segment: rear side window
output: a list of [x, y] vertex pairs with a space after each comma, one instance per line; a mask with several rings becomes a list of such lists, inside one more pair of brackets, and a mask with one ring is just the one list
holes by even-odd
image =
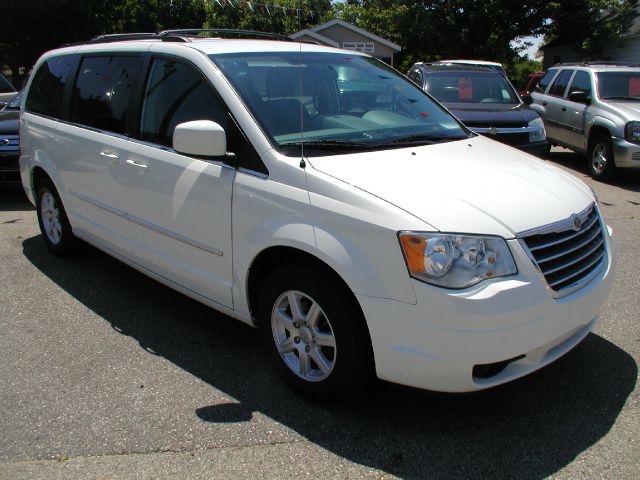
[[70, 116], [71, 121], [84, 125], [116, 133], [125, 133], [129, 112], [129, 101], [136, 79], [139, 66], [139, 58], [134, 56], [85, 57], [81, 63], [74, 88]]
[[573, 70], [563, 70], [556, 78], [551, 87], [549, 91], [549, 95], [563, 96], [572, 74], [573, 74]]
[[221, 125], [226, 131], [228, 117], [225, 110], [212, 89], [200, 73], [190, 66], [169, 59], [156, 59], [152, 64], [145, 91], [140, 124], [140, 139], [171, 147], [173, 134], [176, 126], [181, 123], [194, 120], [211, 120]]
[[551, 81], [557, 72], [557, 70], [548, 70], [545, 74], [540, 80], [536, 86], [535, 89], [536, 92], [544, 93], [544, 92]]
[[71, 55], [52, 58], [43, 63], [36, 73], [33, 80], [26, 100], [25, 109], [28, 111], [45, 115], [56, 118], [60, 118], [62, 113], [63, 98], [65, 87], [73, 70], [74, 65], [77, 57]]
[[583, 71], [577, 71], [574, 77], [570, 87], [569, 92], [578, 91], [583, 91], [590, 95], [592, 90], [590, 77], [588, 73]]

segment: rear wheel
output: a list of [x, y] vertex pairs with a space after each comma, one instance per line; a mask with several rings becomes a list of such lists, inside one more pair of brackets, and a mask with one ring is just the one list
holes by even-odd
[[261, 292], [259, 305], [262, 334], [272, 361], [279, 374], [289, 386], [298, 392], [315, 400], [325, 400], [337, 398], [370, 378], [370, 371], [368, 359], [368, 335], [363, 328], [362, 314], [348, 300], [346, 296], [323, 278], [312, 271], [298, 267], [292, 266], [278, 269], [267, 278]]
[[75, 239], [65, 211], [56, 188], [49, 179], [42, 179], [37, 186], [37, 213], [40, 229], [45, 243], [49, 250], [55, 254], [61, 256], [69, 255], [73, 250]]
[[615, 165], [611, 139], [608, 135], [600, 134], [594, 138], [590, 145], [588, 155], [588, 166], [590, 175], [595, 179], [600, 180], [604, 180], [613, 178], [617, 174]]

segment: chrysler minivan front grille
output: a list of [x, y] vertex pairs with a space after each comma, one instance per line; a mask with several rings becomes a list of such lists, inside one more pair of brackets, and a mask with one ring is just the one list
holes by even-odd
[[588, 209], [563, 221], [527, 232], [519, 236], [520, 242], [545, 278], [549, 286], [555, 293], [557, 297], [566, 295], [578, 289], [589, 281], [604, 265], [606, 257], [605, 240], [603, 229], [598, 211], [595, 205], [591, 205]]

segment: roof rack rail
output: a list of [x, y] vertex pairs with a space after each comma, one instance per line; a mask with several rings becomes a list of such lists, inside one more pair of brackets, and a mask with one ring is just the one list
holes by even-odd
[[267, 32], [237, 29], [175, 29], [171, 30], [165, 30], [157, 33], [158, 37], [173, 36], [197, 37], [202, 34], [212, 34], [221, 36], [226, 35], [232, 36], [234, 35], [249, 38], [256, 38], [254, 37], [267, 38], [288, 41], [292, 39], [289, 36]]
[[552, 67], [565, 66], [596, 66], [600, 65], [605, 66], [612, 66], [635, 67], [640, 67], [640, 64], [636, 63], [629, 62], [609, 61], [587, 61], [583, 62], [571, 62], [559, 63], [552, 66]]
[[73, 46], [93, 44], [111, 43], [114, 42], [132, 40], [157, 39], [162, 41], [171, 42], [190, 42], [190, 39], [171, 35], [161, 35], [151, 32], [141, 32], [137, 33], [129, 33], [107, 34], [99, 35], [88, 40], [66, 44], [64, 46]]

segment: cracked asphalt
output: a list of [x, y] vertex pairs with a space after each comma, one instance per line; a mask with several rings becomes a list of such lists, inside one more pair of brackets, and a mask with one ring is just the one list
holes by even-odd
[[597, 183], [587, 177], [584, 157], [555, 148], [548, 159], [590, 184], [597, 191], [605, 220], [613, 227], [619, 250], [618, 270], [613, 289], [594, 332], [565, 357], [529, 377], [491, 391], [467, 396], [437, 395], [380, 383], [360, 397], [329, 405], [312, 404], [290, 392], [274, 374], [254, 330], [166, 288], [85, 244], [71, 260], [50, 256], [39, 235], [35, 212], [20, 191], [0, 191], [0, 479], [223, 478], [547, 478], [636, 478], [640, 467], [640, 422], [637, 381], [640, 352], [640, 172], [627, 173], [613, 184]]

